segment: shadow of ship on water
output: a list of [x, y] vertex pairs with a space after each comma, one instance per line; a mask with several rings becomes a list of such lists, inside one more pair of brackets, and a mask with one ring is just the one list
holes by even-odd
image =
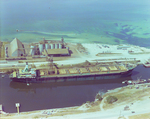
[[[26, 92], [31, 92], [36, 93], [36, 89], [42, 89], [46, 88], [51, 89], [59, 87], [68, 86], [72, 86], [87, 85], [106, 84], [121, 84], [123, 81], [128, 80], [132, 80], [131, 76], [127, 76], [129, 77], [125, 77], [117, 79], [108, 79], [94, 80], [90, 80], [78, 81], [74, 81], [58, 82], [42, 83], [23, 83], [11, 81], [9, 85], [11, 88], [16, 89], [20, 92], [20, 91], [23, 92], [21, 91]], [[122, 84], [122, 86], [126, 86], [126, 84]]]

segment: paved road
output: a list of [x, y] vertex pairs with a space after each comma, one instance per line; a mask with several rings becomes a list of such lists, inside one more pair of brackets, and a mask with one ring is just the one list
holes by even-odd
[[[63, 64], [75, 64], [85, 62], [86, 60], [90, 61], [103, 59], [105, 62], [105, 59], [114, 59], [125, 58], [129, 59], [130, 58], [137, 58], [135, 59], [139, 60], [144, 63], [148, 58], [149, 60], [149, 55], [145, 54], [141, 54], [131, 55], [127, 53], [126, 54], [122, 54], [122, 56], [108, 56], [98, 57], [92, 54], [85, 56], [84, 56], [80, 58], [71, 58], [67, 60], [59, 61], [54, 61], [54, 63]], [[18, 60], [8, 61], [2, 60], [4, 61], [0, 61], [0, 67], [5, 67], [20, 66], [25, 66], [25, 63], [18, 63]], [[37, 62], [33, 64], [37, 65], [35, 66], [40, 66], [38, 65], [49, 63], [47, 62]], [[29, 65], [31, 64], [33, 63], [29, 63]]]
[[126, 117], [124, 118], [128, 119], [129, 116], [140, 114], [149, 113], [150, 111], [150, 110], [146, 109], [145, 110], [141, 110], [138, 112], [132, 113], [132, 112], [131, 110], [127, 111], [123, 111], [122, 109], [119, 110], [112, 109], [105, 111], [101, 111], [88, 113], [76, 114], [72, 115], [56, 116], [48, 118], [49, 119], [118, 119], [119, 116]]

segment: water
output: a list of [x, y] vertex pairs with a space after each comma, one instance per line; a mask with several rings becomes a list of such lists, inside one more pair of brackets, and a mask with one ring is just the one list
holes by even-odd
[[87, 81], [69, 82], [49, 83], [43, 84], [45, 83], [34, 84], [30, 84], [29, 86], [25, 83], [12, 82], [9, 78], [8, 75], [5, 75], [5, 78], [1, 78], [1, 75], [0, 78], [0, 102], [4, 107], [4, 111], [11, 113], [16, 111], [15, 103], [20, 103], [21, 105], [20, 110], [21, 112], [28, 111], [45, 109], [58, 108], [66, 107], [71, 106], [77, 106], [81, 105], [87, 101], [94, 101], [95, 95], [99, 92], [103, 93], [107, 92], [107, 90], [113, 89], [119, 87], [125, 86], [125, 84], [120, 83], [124, 80], [135, 80], [139, 77], [147, 79], [150, 78], [150, 73], [149, 75], [150, 68], [146, 68], [141, 65], [140, 65], [134, 69], [131, 76], [126, 78], [110, 80], [92, 81]]
[[[52, 1], [46, 0], [39, 1], [33, 0], [27, 0], [23, 2], [18, 0], [9, 1], [1, 0], [0, 13], [1, 30], [0, 35], [0, 40], [7, 41], [12, 41], [13, 38], [17, 37], [20, 41], [24, 42], [39, 41], [44, 37], [47, 39], [60, 39], [63, 35], [67, 42], [84, 42], [89, 43], [98, 42], [112, 44], [120, 44], [125, 43], [148, 47], [150, 46], [149, 41], [150, 36], [149, 31], [150, 33], [150, 27], [147, 25], [150, 24], [150, 4], [149, 0], [145, 0], [139, 1], [135, 0], [129, 1], [131, 0], [122, 1], [114, 0], [112, 1], [108, 0], [102, 1], [104, 0], [90, 0], [86, 1], [76, 0], [50, 0]], [[20, 30], [19, 32], [16, 32], [16, 28]], [[49, 33], [58, 33], [53, 35]]]

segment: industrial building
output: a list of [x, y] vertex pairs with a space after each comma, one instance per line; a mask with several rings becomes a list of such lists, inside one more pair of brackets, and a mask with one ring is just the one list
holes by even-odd
[[24, 46], [21, 41], [16, 38], [11, 42], [11, 43], [6, 45], [5, 48], [5, 56], [8, 57], [19, 57], [24, 55], [25, 53]]
[[46, 50], [48, 51], [44, 50], [43, 55], [52, 56], [50, 55], [57, 56], [66, 56], [71, 54], [69, 53], [68, 49], [48, 49]]
[[7, 58], [16, 57], [14, 58], [19, 58], [21, 56], [29, 57], [33, 56], [32, 57], [36, 55], [44, 57], [42, 56], [52, 56], [50, 55], [57, 56], [66, 56], [70, 55], [69, 48], [70, 47], [65, 47], [64, 43], [64, 39], [63, 38], [59, 41], [53, 40], [46, 40], [44, 39], [38, 43], [24, 44], [16, 38], [9, 44], [5, 45], [5, 57]]
[[65, 47], [64, 43], [64, 39], [62, 37], [61, 41], [48, 40], [44, 40], [40, 42], [38, 46], [39, 48], [40, 55], [51, 56], [51, 55], [56, 56], [66, 56], [70, 55], [69, 48], [70, 47]]

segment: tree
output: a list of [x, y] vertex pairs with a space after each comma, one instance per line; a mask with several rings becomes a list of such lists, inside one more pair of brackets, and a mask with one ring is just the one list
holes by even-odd
[[112, 104], [112, 103], [117, 101], [118, 99], [114, 96], [109, 96], [106, 98], [107, 102], [107, 103]]
[[103, 99], [101, 95], [98, 93], [95, 98], [96, 99], [98, 99], [100, 101]]

